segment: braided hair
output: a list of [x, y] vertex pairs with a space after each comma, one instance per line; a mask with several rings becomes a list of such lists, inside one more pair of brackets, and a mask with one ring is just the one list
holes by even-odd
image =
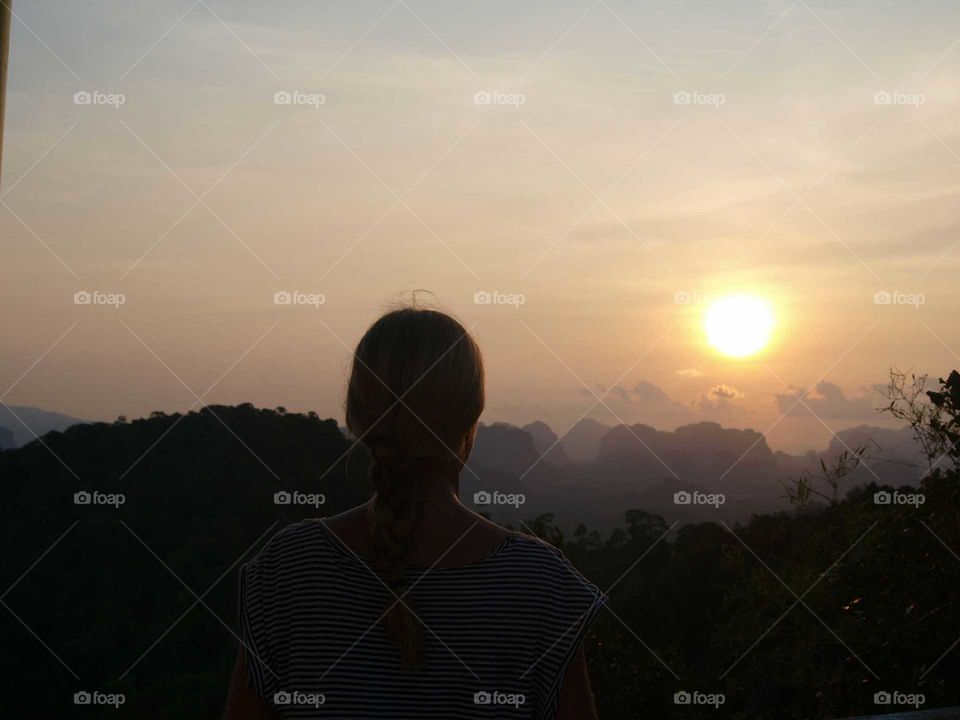
[[484, 373], [479, 347], [463, 326], [449, 315], [432, 309], [406, 307], [383, 314], [365, 333], [354, 354], [346, 401], [346, 420], [349, 431], [369, 448], [372, 460], [369, 477], [375, 494], [371, 505], [372, 555], [376, 568], [396, 596], [391, 596], [381, 622], [406, 668], [415, 667], [423, 661], [422, 629], [412, 610], [412, 599], [404, 594], [404, 580], [425, 487], [457, 475], [467, 458], [470, 434], [484, 408]]

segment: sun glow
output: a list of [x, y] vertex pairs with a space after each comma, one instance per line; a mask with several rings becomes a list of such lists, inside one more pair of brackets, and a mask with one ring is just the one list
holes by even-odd
[[769, 341], [774, 324], [773, 311], [765, 300], [751, 295], [733, 295], [718, 299], [709, 306], [705, 318], [705, 326], [708, 343], [724, 355], [740, 358], [751, 356], [763, 349]]

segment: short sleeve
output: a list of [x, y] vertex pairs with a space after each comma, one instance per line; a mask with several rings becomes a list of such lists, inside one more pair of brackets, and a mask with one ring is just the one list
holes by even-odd
[[542, 691], [543, 702], [539, 716], [544, 720], [552, 720], [555, 716], [560, 691], [567, 670], [582, 644], [591, 626], [608, 598], [598, 587], [585, 578], [559, 550], [552, 548], [554, 556], [551, 581], [552, 591], [544, 604], [545, 636], [542, 641], [546, 646], [537, 664], [540, 671], [539, 685]]
[[245, 652], [247, 669], [247, 683], [262, 699], [272, 703], [274, 694], [279, 691], [279, 679], [272, 669], [275, 660], [266, 631], [269, 608], [264, 602], [265, 570], [264, 566], [269, 564], [271, 547], [269, 543], [258, 556], [241, 567], [239, 574], [239, 593], [238, 602], [240, 637]]

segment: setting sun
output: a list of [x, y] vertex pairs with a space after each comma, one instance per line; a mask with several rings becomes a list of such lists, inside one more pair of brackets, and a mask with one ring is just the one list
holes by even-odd
[[721, 298], [711, 303], [706, 313], [705, 324], [708, 342], [716, 349], [726, 355], [740, 358], [752, 355], [763, 349], [768, 343], [774, 323], [774, 315], [768, 303], [761, 298], [747, 295], [734, 295]]

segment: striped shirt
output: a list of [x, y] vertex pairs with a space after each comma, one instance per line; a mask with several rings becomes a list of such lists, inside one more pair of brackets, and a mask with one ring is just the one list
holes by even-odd
[[366, 560], [345, 546], [321, 520], [305, 520], [281, 530], [255, 558], [241, 568], [239, 606], [242, 641], [246, 649], [249, 686], [285, 718], [442, 719], [554, 719], [560, 687], [566, 670], [607, 596], [579, 574], [559, 550], [539, 540], [513, 533], [484, 559], [462, 566], [408, 569], [404, 582], [410, 593], [405, 599], [421, 622], [424, 662], [415, 670], [403, 670], [398, 653], [379, 621], [393, 595]]

